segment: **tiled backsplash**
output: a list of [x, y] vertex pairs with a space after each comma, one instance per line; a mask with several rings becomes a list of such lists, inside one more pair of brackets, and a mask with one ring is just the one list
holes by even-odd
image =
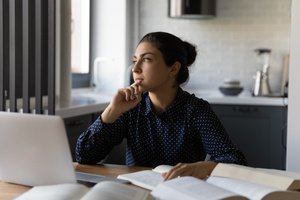
[[290, 28], [291, 0], [217, 0], [217, 14], [216, 18], [205, 20], [172, 19], [168, 17], [168, 0], [140, 0], [139, 3], [139, 38], [148, 32], [157, 31], [166, 31], [174, 34], [196, 45], [198, 50], [198, 56], [195, 63], [190, 69], [190, 79], [187, 85], [189, 87], [203, 89], [217, 89], [222, 83], [224, 78], [230, 78], [239, 79], [246, 90], [252, 90], [254, 83], [254, 77], [256, 70], [262, 68], [258, 64], [254, 49], [263, 47], [272, 49], [271, 58], [271, 66], [269, 74], [269, 78], [271, 89], [275, 92], [280, 92], [281, 86], [283, 61], [284, 55], [289, 54]]

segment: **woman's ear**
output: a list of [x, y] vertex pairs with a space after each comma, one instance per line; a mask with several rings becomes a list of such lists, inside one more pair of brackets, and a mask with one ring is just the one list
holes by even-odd
[[173, 76], [176, 76], [178, 74], [181, 67], [181, 63], [177, 61], [171, 66], [171, 71], [170, 71]]

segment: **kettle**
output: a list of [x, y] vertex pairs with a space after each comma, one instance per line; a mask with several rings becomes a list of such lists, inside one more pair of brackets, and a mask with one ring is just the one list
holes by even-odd
[[255, 49], [255, 51], [257, 54], [263, 66], [262, 69], [260, 69], [256, 71], [254, 88], [253, 93], [254, 96], [270, 96], [272, 92], [270, 88], [268, 75], [270, 66], [269, 63], [269, 59], [271, 51], [270, 49], [261, 48], [259, 49]]

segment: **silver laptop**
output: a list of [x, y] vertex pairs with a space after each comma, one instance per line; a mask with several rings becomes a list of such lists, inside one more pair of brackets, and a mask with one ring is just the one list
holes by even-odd
[[40, 115], [0, 112], [0, 180], [3, 181], [15, 183], [32, 186], [66, 183], [74, 183], [79, 179], [81, 183], [96, 183], [106, 179], [115, 180], [117, 179], [84, 173], [79, 173], [75, 174], [65, 128], [63, 120], [58, 116]]

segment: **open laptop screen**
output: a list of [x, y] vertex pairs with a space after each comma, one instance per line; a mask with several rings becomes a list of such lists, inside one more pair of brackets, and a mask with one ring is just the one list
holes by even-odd
[[0, 180], [20, 184], [33, 186], [66, 183], [72, 183], [76, 182], [75, 174], [65, 128], [63, 121], [59, 116], [38, 115], [14, 113], [0, 112]]

